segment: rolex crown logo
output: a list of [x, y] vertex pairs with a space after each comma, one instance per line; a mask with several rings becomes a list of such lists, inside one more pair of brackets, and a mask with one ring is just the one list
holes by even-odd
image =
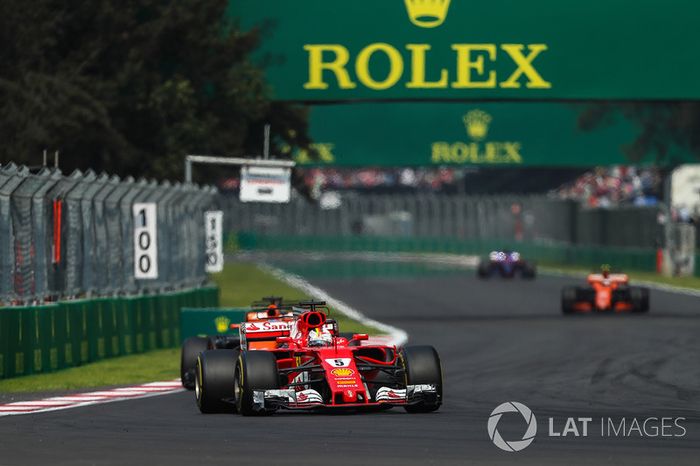
[[451, 0], [405, 0], [407, 10], [411, 23], [419, 27], [426, 28], [434, 28], [441, 25], [445, 20], [447, 15]]
[[224, 333], [228, 331], [230, 322], [230, 321], [231, 320], [224, 316], [220, 316], [215, 319], [215, 323], [216, 329], [218, 333]]
[[462, 117], [469, 137], [476, 141], [483, 140], [487, 135], [492, 118], [488, 113], [477, 109], [469, 112]]

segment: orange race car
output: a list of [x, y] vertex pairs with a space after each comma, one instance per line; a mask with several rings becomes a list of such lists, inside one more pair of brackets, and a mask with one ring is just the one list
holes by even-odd
[[583, 287], [575, 286], [567, 286], [562, 291], [561, 299], [562, 313], [567, 314], [582, 312], [606, 311], [611, 312], [635, 312], [640, 313], [649, 311], [649, 289], [645, 287], [636, 287], [629, 286], [629, 277], [622, 273], [610, 273], [609, 267], [603, 266], [600, 273], [590, 274], [587, 279], [588, 285]]
[[[193, 391], [195, 384], [195, 367], [197, 359], [200, 353], [207, 350], [222, 349], [238, 349], [241, 343], [239, 335], [210, 335], [208, 336], [195, 336], [185, 339], [181, 349], [181, 379], [183, 387]], [[246, 314], [246, 322], [263, 322], [276, 320], [291, 320], [294, 303], [285, 303], [282, 297], [270, 296], [251, 304], [250, 309]], [[234, 324], [232, 328], [237, 328], [239, 324]]]

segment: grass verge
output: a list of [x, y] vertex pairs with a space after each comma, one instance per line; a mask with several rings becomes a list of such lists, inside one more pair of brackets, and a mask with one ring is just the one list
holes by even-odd
[[173, 349], [156, 350], [141, 354], [112, 358], [81, 366], [66, 369], [51, 373], [33, 375], [14, 378], [0, 381], [0, 392], [49, 392], [142, 383], [174, 379], [179, 376], [179, 349]]
[[[221, 302], [222, 306], [240, 307], [248, 305], [264, 296], [283, 296], [286, 301], [296, 301], [311, 298], [300, 291], [273, 277], [266, 272], [249, 263], [233, 263], [226, 266], [223, 272], [211, 276], [212, 280], [216, 282], [221, 291]], [[377, 330], [350, 319], [331, 308], [330, 316], [337, 320], [341, 331], [346, 332], [377, 334]]]
[[[0, 381], [0, 392], [8, 393], [31, 392], [51, 392], [120, 385], [128, 385], [163, 380], [171, 380], [179, 377], [180, 352], [179, 348], [152, 351], [141, 354], [118, 357], [55, 372], [14, 378]], [[212, 280], [219, 285], [221, 292], [221, 305], [225, 307], [239, 307], [246, 306], [264, 296], [276, 295], [292, 301], [309, 298], [300, 292], [249, 263], [236, 263], [227, 265], [222, 273], [212, 275]], [[363, 325], [331, 310], [331, 316], [337, 320], [342, 332], [377, 333], [375, 329]]]

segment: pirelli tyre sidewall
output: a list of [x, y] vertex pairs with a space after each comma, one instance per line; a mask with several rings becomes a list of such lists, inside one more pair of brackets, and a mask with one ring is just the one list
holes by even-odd
[[642, 313], [649, 311], [649, 288], [643, 287], [631, 287], [629, 291], [630, 296], [630, 300], [633, 306], [633, 312]]
[[249, 416], [269, 414], [273, 411], [269, 409], [256, 409], [254, 403], [254, 396], [253, 392], [256, 390], [267, 390], [279, 388], [279, 377], [277, 361], [275, 354], [267, 351], [241, 351], [239, 355], [235, 370], [234, 383], [234, 387], [236, 406], [239, 413], [245, 416]]
[[574, 314], [574, 306], [578, 298], [578, 292], [577, 287], [573, 286], [568, 286], [563, 288], [561, 295], [561, 309], [563, 314]]
[[195, 390], [195, 369], [197, 362], [197, 358], [201, 352], [208, 350], [208, 339], [204, 337], [191, 337], [184, 340], [181, 350], [181, 363], [180, 368], [181, 380], [183, 387], [189, 390]]
[[197, 404], [201, 412], [206, 414], [235, 412], [234, 393], [234, 379], [236, 363], [240, 350], [209, 350], [201, 353], [197, 360], [195, 375], [195, 395]]
[[483, 260], [479, 262], [477, 269], [477, 276], [480, 278], [487, 278], [491, 275], [492, 271], [492, 264]]
[[428, 401], [413, 405], [405, 406], [406, 411], [410, 413], [425, 413], [437, 410], [442, 405], [443, 389], [442, 370], [440, 358], [434, 347], [425, 345], [427, 346], [408, 346], [403, 348], [401, 352], [401, 360], [405, 370], [406, 384], [410, 385], [431, 384], [436, 386], [437, 395], [437, 400], [433, 402]]
[[534, 279], [536, 276], [536, 266], [534, 263], [524, 262], [521, 266], [521, 277], [524, 279]]

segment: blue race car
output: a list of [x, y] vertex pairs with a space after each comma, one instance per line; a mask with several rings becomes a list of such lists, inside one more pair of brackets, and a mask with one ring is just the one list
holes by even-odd
[[490, 252], [489, 257], [481, 259], [477, 269], [477, 274], [479, 278], [488, 278], [495, 274], [499, 274], [502, 278], [513, 278], [517, 274], [526, 279], [533, 279], [536, 275], [536, 268], [535, 264], [524, 260], [518, 252], [509, 250], [504, 250], [500, 251], [494, 251]]

